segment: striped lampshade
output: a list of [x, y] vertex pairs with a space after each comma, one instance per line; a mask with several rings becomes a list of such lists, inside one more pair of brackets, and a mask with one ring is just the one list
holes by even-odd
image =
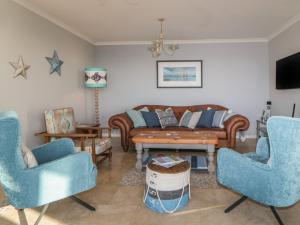
[[90, 67], [85, 69], [85, 83], [87, 88], [105, 88], [107, 85], [107, 70], [104, 68], [98, 67], [100, 68]]

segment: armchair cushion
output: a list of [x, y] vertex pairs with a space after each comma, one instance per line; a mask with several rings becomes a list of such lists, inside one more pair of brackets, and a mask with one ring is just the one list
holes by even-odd
[[244, 155], [255, 161], [266, 164], [268, 163], [268, 158], [266, 158], [262, 156], [257, 154], [258, 153], [252, 152], [251, 152], [244, 154]]
[[[111, 138], [95, 138], [95, 151], [96, 155], [98, 155], [104, 152], [112, 147], [112, 145]], [[86, 139], [84, 143], [85, 149], [83, 149], [87, 152], [92, 153], [92, 139]], [[81, 151], [81, 142], [77, 140], [75, 140], [76, 151]]]
[[58, 139], [46, 144], [42, 145], [37, 148], [33, 149], [32, 152], [37, 160], [38, 164], [42, 164], [51, 161], [55, 160], [68, 155], [71, 154], [75, 153], [75, 151], [74, 144], [72, 140], [67, 138], [61, 138], [63, 139]]

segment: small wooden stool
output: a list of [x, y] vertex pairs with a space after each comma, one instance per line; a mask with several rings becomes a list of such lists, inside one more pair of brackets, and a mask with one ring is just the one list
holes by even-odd
[[152, 160], [147, 166], [146, 173], [146, 181], [144, 198], [144, 202], [148, 208], [156, 212], [163, 213], [172, 213], [184, 207], [188, 202], [190, 198], [190, 164], [186, 161], [172, 167], [167, 168], [154, 164]]

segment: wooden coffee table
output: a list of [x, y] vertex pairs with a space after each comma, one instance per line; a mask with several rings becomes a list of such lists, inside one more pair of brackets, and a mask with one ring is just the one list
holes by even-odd
[[172, 132], [164, 131], [154, 132], [156, 131], [150, 132], [151, 131], [147, 132], [141, 133], [133, 137], [132, 141], [135, 145], [137, 153], [137, 157], [136, 168], [141, 171], [142, 167], [142, 158], [143, 150], [145, 150], [144, 154], [148, 154], [148, 148], [157, 148], [180, 149], [197, 149], [201, 150], [203, 149], [207, 150], [208, 154], [208, 172], [215, 172], [214, 157], [215, 147], [218, 143], [218, 139], [216, 135], [212, 133], [208, 132], [198, 132], [184, 131]]

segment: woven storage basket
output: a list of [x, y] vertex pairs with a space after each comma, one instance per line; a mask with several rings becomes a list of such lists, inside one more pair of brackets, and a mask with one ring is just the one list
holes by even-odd
[[174, 169], [170, 169], [170, 173], [168, 173], [168, 169], [164, 169], [163, 173], [158, 170], [160, 169], [155, 169], [148, 165], [146, 171], [146, 181], [144, 198], [144, 202], [148, 208], [154, 211], [162, 213], [172, 213], [180, 209], [185, 206], [188, 202], [190, 198], [190, 168], [189, 163], [187, 168], [186, 166], [180, 171], [174, 173]]

